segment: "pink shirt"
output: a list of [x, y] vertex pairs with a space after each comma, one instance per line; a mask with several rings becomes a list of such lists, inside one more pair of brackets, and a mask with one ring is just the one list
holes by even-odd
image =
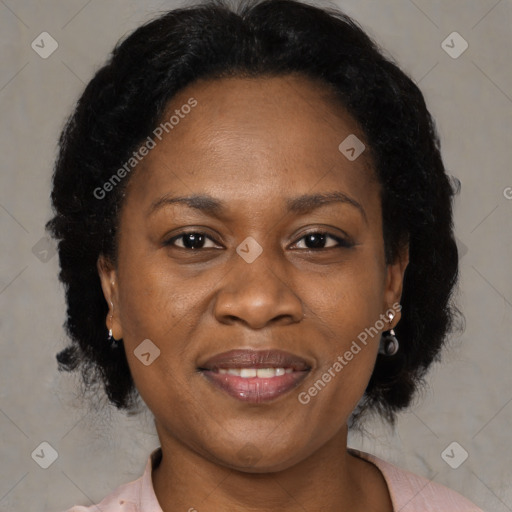
[[[372, 463], [379, 468], [387, 483], [393, 506], [393, 510], [397, 512], [482, 512], [484, 511], [456, 492], [422, 477], [401, 469], [370, 454], [349, 448], [349, 452]], [[161, 447], [153, 451], [148, 459], [144, 473], [141, 477], [136, 480], [119, 487], [97, 504], [89, 507], [75, 506], [65, 512], [131, 512], [162, 512], [154, 491], [152, 483], [152, 469], [158, 465], [161, 459]]]

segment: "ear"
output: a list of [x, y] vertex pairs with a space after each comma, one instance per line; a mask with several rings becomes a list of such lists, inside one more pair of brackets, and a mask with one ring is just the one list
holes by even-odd
[[120, 309], [119, 304], [119, 295], [117, 283], [117, 274], [114, 266], [108, 258], [107, 259], [102, 253], [97, 260], [97, 268], [101, 283], [102, 290], [109, 309], [106, 319], [106, 325], [107, 329], [112, 329], [112, 335], [117, 341], [123, 337], [119, 314]]
[[384, 295], [384, 310], [390, 309], [394, 309], [396, 314], [389, 326], [389, 329], [394, 328], [400, 320], [401, 316], [401, 308], [393, 308], [393, 304], [399, 304], [401, 299], [405, 271], [409, 262], [409, 242], [402, 244], [399, 250], [394, 262], [387, 265], [386, 285]]

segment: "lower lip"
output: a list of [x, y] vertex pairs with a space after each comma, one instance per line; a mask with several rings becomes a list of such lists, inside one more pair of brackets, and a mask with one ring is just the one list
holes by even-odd
[[247, 378], [205, 370], [200, 371], [207, 379], [211, 383], [231, 396], [241, 401], [253, 403], [260, 403], [272, 400], [283, 395], [298, 386], [301, 381], [306, 377], [308, 371], [297, 371], [279, 376], [268, 378], [263, 378], [253, 377]]

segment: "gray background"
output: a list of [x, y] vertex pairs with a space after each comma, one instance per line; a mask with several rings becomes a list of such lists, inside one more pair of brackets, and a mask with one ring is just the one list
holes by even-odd
[[[179, 5], [173, 1], [69, 0], [65, 1], [0, 0], [0, 156], [0, 230], [2, 253], [0, 265], [0, 511], [59, 512], [74, 505], [96, 503], [116, 487], [141, 475], [150, 451], [159, 445], [149, 412], [139, 417], [126, 417], [105, 405], [99, 413], [90, 412], [74, 397], [75, 377], [56, 371], [55, 353], [67, 343], [62, 327], [65, 310], [62, 288], [57, 279], [58, 263], [52, 244], [47, 244], [43, 227], [50, 214], [49, 199], [50, 179], [59, 131], [83, 88], [119, 38], [164, 9]], [[409, 412], [401, 415], [395, 432], [376, 421], [368, 423], [366, 436], [351, 435], [350, 444], [458, 491], [488, 511], [512, 511], [511, 461], [512, 379], [511, 365], [512, 291], [511, 267], [512, 255], [512, 178], [510, 152], [512, 101], [511, 44], [511, 0], [362, 0], [340, 0], [336, 3], [357, 20], [420, 85], [439, 128], [446, 168], [463, 183], [455, 204], [456, 230], [461, 252], [461, 284], [458, 299], [467, 321], [465, 334], [452, 340], [442, 364], [432, 367], [426, 388]], [[42, 59], [30, 45], [44, 30], [50, 33], [60, 46], [48, 59]], [[470, 454], [467, 460], [454, 470], [441, 458], [441, 452], [455, 440]], [[58, 457], [48, 469], [42, 469], [30, 455], [45, 440], [58, 452]], [[469, 43], [469, 48], [455, 60], [440, 45], [455, 30]], [[455, 460], [462, 453], [456, 447]]]

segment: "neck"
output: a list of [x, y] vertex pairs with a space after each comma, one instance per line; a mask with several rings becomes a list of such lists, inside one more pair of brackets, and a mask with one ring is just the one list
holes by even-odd
[[277, 472], [251, 473], [236, 470], [204, 457], [175, 439], [165, 435], [159, 430], [162, 452], [162, 460], [152, 475], [154, 490], [163, 512], [193, 511], [208, 512], [231, 512], [235, 510], [249, 510], [253, 512], [288, 512], [300, 510], [320, 510], [327, 512], [392, 511], [386, 484], [379, 470], [372, 464], [347, 453], [347, 429], [345, 425], [332, 439], [307, 458], [288, 468]]

